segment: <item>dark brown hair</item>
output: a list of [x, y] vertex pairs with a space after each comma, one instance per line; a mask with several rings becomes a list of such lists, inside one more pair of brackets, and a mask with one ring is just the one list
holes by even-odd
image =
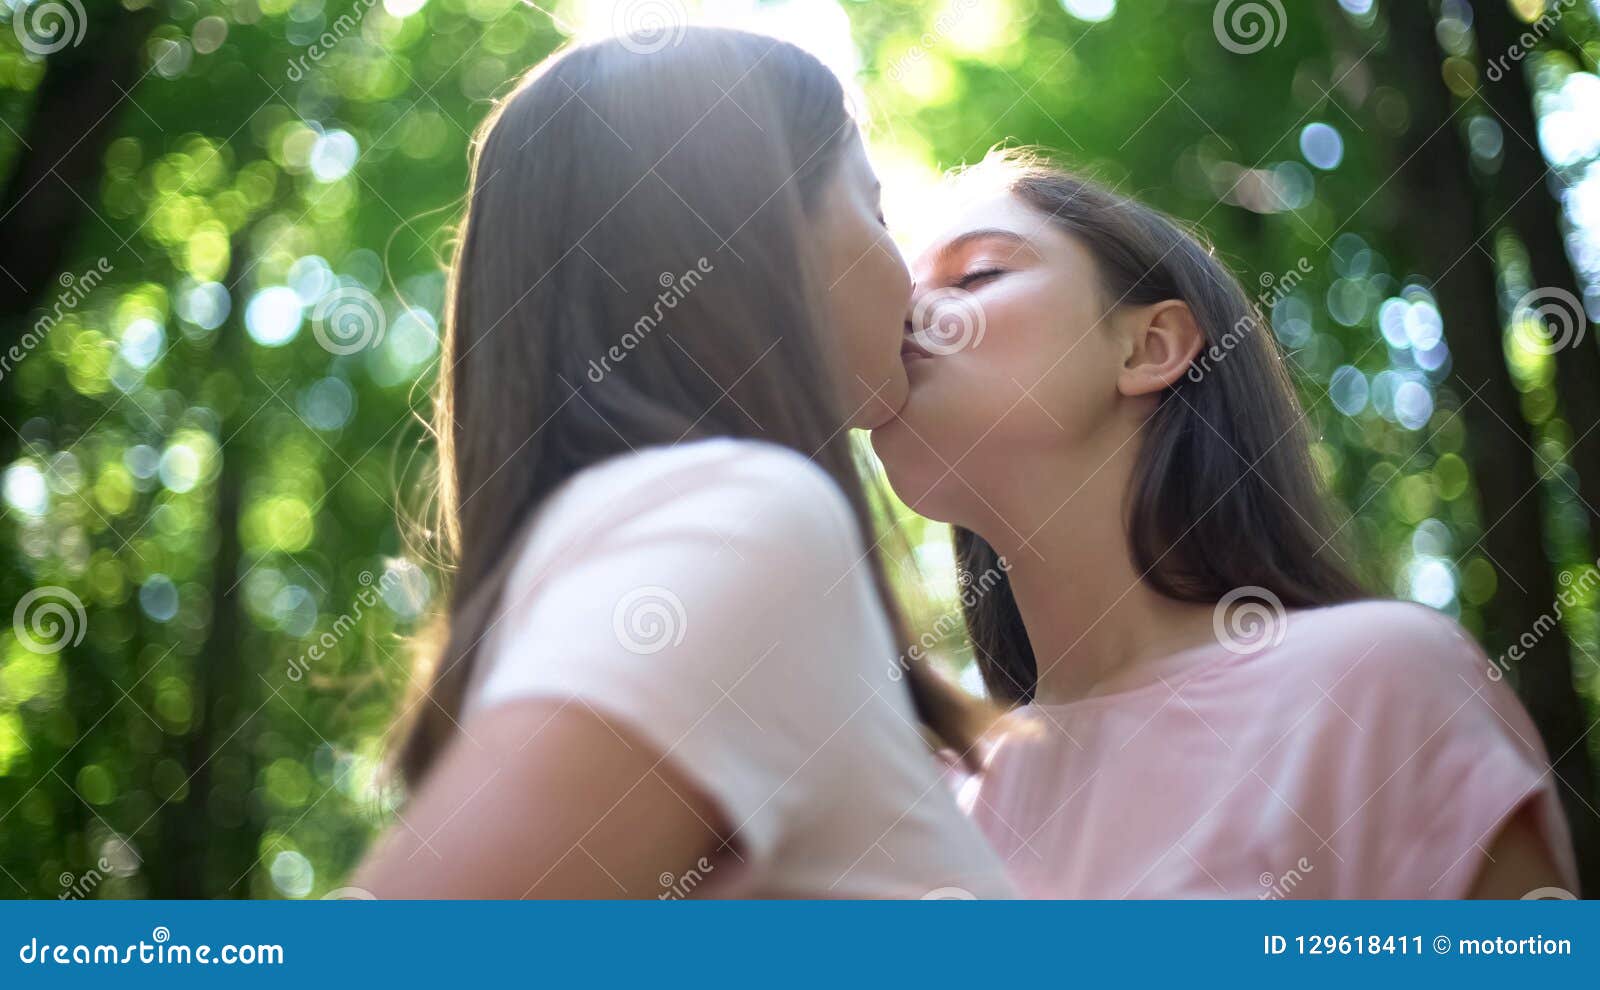
[[[1125, 522], [1132, 559], [1144, 581], [1163, 595], [1189, 602], [1217, 602], [1236, 588], [1261, 587], [1290, 608], [1326, 605], [1365, 597], [1360, 584], [1337, 563], [1322, 534], [1335, 532], [1311, 463], [1304, 418], [1266, 318], [1204, 241], [1164, 214], [1059, 167], [1032, 151], [995, 151], [972, 172], [974, 180], [997, 183], [1080, 242], [1094, 258], [1107, 300], [1113, 308], [1176, 300], [1187, 303], [1206, 338], [1190, 372], [1162, 394], [1157, 411], [1145, 425], [1126, 505]], [[987, 593], [963, 598], [963, 609], [982, 678], [992, 700], [1014, 704], [1030, 701], [1037, 686], [1037, 662], [1007, 577]], [[954, 536], [958, 564], [968, 574], [1004, 573], [995, 550], [977, 534], [957, 527]]]
[[[665, 48], [613, 39], [560, 52], [537, 67], [491, 112], [474, 139], [468, 206], [451, 275], [433, 424], [440, 462], [437, 510], [453, 576], [436, 648], [420, 649], [424, 697], [414, 698], [398, 760], [405, 779], [415, 785], [453, 735], [479, 642], [497, 620], [504, 585], [529, 516], [558, 485], [591, 465], [639, 448], [715, 436], [756, 438], [791, 448], [813, 459], [844, 491], [864, 536], [870, 528], [866, 497], [854, 464], [834, 359], [819, 334], [823, 286], [812, 266], [807, 213], [855, 132], [838, 79], [813, 57], [779, 40], [730, 30], [690, 28]], [[906, 673], [914, 707], [936, 740], [966, 754], [985, 712], [919, 663]], [[868, 556], [879, 596], [902, 643], [904, 629], [876, 553]]]

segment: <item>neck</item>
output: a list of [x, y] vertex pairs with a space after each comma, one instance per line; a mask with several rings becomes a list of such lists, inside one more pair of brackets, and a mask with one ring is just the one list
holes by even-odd
[[977, 531], [1007, 558], [1009, 579], [1040, 671], [1035, 700], [1049, 705], [1084, 698], [1106, 679], [1212, 639], [1212, 604], [1183, 602], [1159, 594], [1147, 584], [1130, 556], [1123, 511], [1136, 453], [1132, 444], [1111, 455], [1102, 467], [1087, 477], [1045, 457], [1031, 462], [1022, 485], [1008, 478], [1009, 504], [995, 504], [992, 522]]

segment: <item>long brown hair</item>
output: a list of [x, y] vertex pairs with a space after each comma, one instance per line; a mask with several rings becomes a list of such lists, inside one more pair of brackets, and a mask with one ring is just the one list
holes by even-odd
[[[1036, 152], [996, 151], [972, 171], [984, 182], [998, 184], [1079, 241], [1094, 258], [1104, 295], [1116, 306], [1140, 306], [1168, 300], [1187, 302], [1205, 336], [1205, 345], [1188, 374], [1166, 390], [1153, 417], [1146, 423], [1127, 499], [1125, 523], [1133, 562], [1151, 587], [1174, 600], [1215, 603], [1238, 588], [1264, 588], [1290, 608], [1332, 604], [1364, 597], [1362, 587], [1337, 562], [1322, 533], [1332, 533], [1328, 507], [1313, 470], [1302, 412], [1265, 316], [1202, 239], [1162, 213], [1049, 162]], [[987, 594], [963, 598], [963, 610], [985, 686], [992, 700], [1015, 704], [1030, 701], [1037, 686], [1037, 661], [997, 551], [975, 533], [957, 527], [954, 537], [957, 560], [965, 573], [1003, 575]]]
[[[479, 128], [473, 144], [469, 200], [451, 275], [433, 424], [440, 462], [437, 508], [453, 578], [437, 647], [419, 650], [426, 696], [414, 698], [397, 759], [405, 779], [415, 785], [453, 735], [480, 641], [497, 621], [502, 593], [526, 520], [558, 485], [586, 467], [642, 447], [715, 436], [760, 438], [810, 456], [844, 491], [864, 536], [870, 528], [867, 500], [853, 460], [836, 368], [819, 335], [823, 284], [810, 259], [808, 212], [854, 131], [839, 81], [810, 54], [775, 39], [730, 30], [690, 28], [668, 48], [613, 39], [557, 53], [530, 72]], [[906, 672], [915, 710], [936, 740], [966, 755], [983, 723], [983, 710], [919, 663]], [[879, 597], [901, 642], [906, 638], [879, 557], [868, 556]]]

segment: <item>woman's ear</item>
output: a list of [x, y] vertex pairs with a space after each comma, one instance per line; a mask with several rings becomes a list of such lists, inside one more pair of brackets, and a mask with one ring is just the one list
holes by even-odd
[[1117, 382], [1119, 393], [1129, 397], [1157, 393], [1173, 384], [1186, 373], [1204, 345], [1204, 335], [1188, 304], [1178, 300], [1169, 300], [1130, 310], [1127, 314], [1128, 353]]

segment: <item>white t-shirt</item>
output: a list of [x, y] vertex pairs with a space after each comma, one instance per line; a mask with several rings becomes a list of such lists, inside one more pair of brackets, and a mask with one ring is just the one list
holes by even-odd
[[498, 620], [485, 639], [466, 704], [469, 712], [514, 698], [569, 698], [629, 728], [651, 743], [718, 808], [733, 834], [733, 849], [710, 862], [699, 896], [901, 898], [1015, 896], [1001, 865], [973, 824], [961, 815], [922, 737], [848, 502], [824, 470], [787, 448], [746, 440], [719, 439], [651, 449], [604, 462], [571, 478], [541, 506], [510, 576]]

